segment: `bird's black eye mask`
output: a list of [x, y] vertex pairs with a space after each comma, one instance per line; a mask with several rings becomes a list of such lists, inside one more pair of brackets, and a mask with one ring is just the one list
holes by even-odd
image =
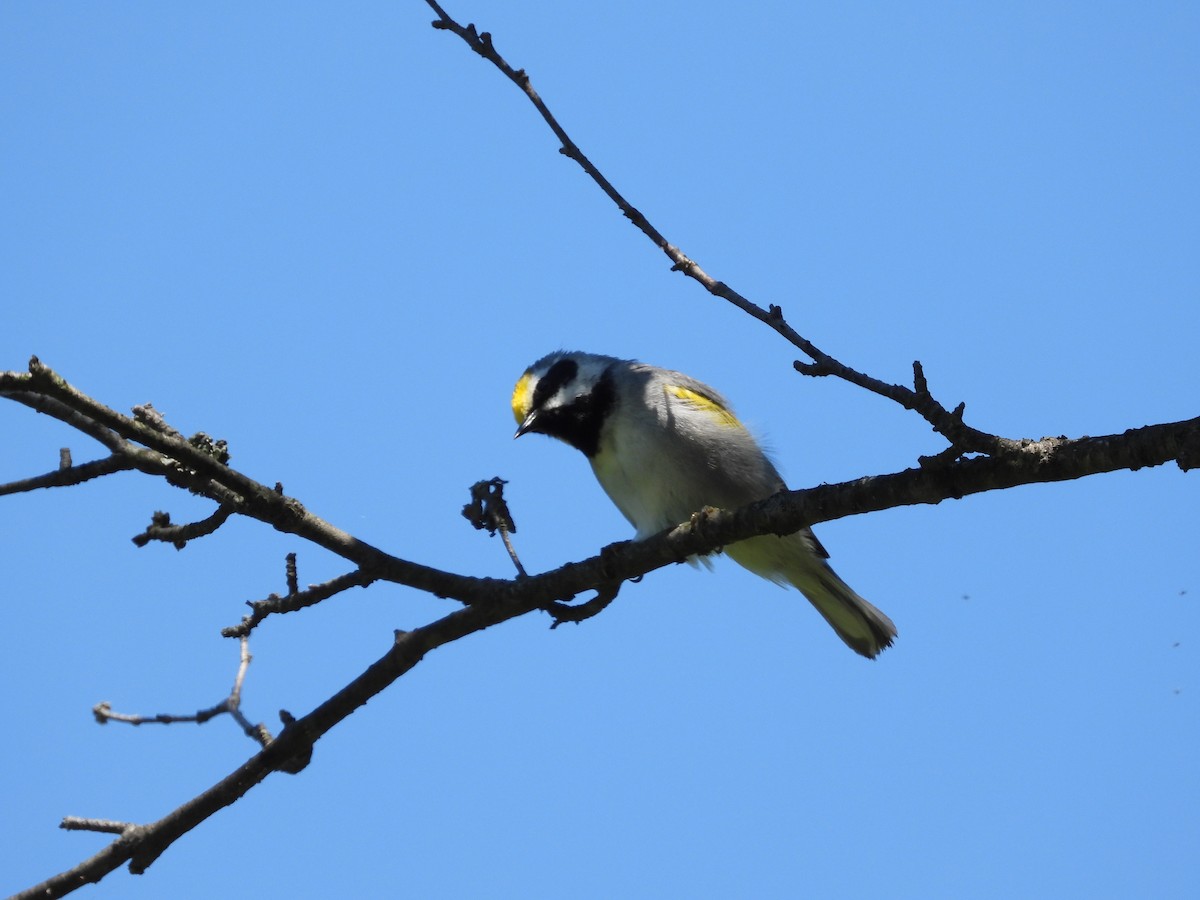
[[598, 452], [601, 430], [605, 420], [615, 403], [615, 388], [611, 371], [606, 369], [589, 392], [575, 397], [567, 403], [547, 409], [543, 406], [564, 386], [576, 379], [579, 367], [575, 360], [565, 359], [555, 363], [535, 387], [531, 407], [536, 413], [533, 424], [530, 429], [564, 441], [591, 458]]
[[578, 364], [572, 359], [563, 359], [554, 363], [546, 373], [538, 382], [535, 387], [531, 403], [531, 410], [541, 410], [548, 399], [552, 397], [565, 385], [574, 379], [578, 373]]

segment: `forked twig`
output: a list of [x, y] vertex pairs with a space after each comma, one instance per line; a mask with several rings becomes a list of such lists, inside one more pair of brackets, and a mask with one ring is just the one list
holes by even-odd
[[148, 724], [204, 723], [222, 714], [228, 714], [236, 721], [246, 735], [252, 738], [262, 747], [266, 747], [273, 739], [264, 724], [252, 724], [241, 711], [241, 695], [246, 674], [252, 658], [248, 646], [248, 638], [242, 637], [240, 644], [240, 660], [233, 686], [228, 696], [212, 706], [190, 714], [159, 714], [147, 716], [114, 712], [108, 702], [102, 702], [93, 707], [93, 714], [99, 724], [111, 722], [120, 722], [136, 726]]

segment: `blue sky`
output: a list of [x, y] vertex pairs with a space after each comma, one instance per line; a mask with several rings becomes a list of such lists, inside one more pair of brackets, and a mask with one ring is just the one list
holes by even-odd
[[[549, 632], [544, 618], [510, 623], [438, 652], [318, 744], [309, 770], [274, 778], [173, 846], [141, 879], [118, 871], [87, 896], [432, 897], [1193, 897], [1200, 885], [1200, 610], [1196, 478], [1164, 467], [848, 519], [817, 528], [842, 576], [897, 621], [901, 639], [874, 664], [846, 651], [803, 600], [724, 562], [711, 574], [682, 567], [651, 574], [594, 621]], [[151, 400], [179, 429], [227, 438], [236, 467], [299, 498], [319, 515], [400, 556], [470, 574], [508, 576], [508, 557], [458, 515], [472, 481], [505, 476], [526, 567], [545, 571], [630, 534], [577, 453], [543, 438], [511, 442], [511, 384], [532, 359], [563, 345], [680, 368], [718, 387], [765, 439], [794, 488], [898, 470], [943, 447], [919, 418], [843, 384], [794, 375], [788, 345], [677, 273], [573, 165], [519, 92], [412, 1], [345, 5], [4, 3], [0, 8], [0, 368], [22, 368], [32, 352], [90, 394], [119, 410]], [[797, 330], [852, 366], [898, 382], [920, 358], [936, 394], [978, 427], [1010, 437], [1095, 434], [1196, 416], [1200, 322], [1200, 10], [1193, 4], [618, 3], [448, 3], [450, 14], [490, 30], [511, 64], [523, 68], [580, 146], [674, 243], [755, 302], [780, 304]], [[223, 776], [254, 749], [230, 723], [135, 729], [93, 724], [92, 704], [145, 713], [193, 711], [220, 700], [236, 670], [237, 646], [217, 635], [252, 600], [283, 589], [283, 554], [297, 550], [305, 584], [343, 572], [339, 561], [253, 523], [235, 522], [182, 552], [130, 543], [157, 508], [182, 521], [208, 514], [208, 504], [136, 475], [0, 502], [8, 634], [0, 669], [9, 686], [0, 761], [2, 892], [29, 886], [102, 847], [103, 837], [57, 831], [63, 814], [152, 821]], [[262, 626], [243, 700], [253, 720], [308, 711], [384, 652], [392, 634], [453, 608], [405, 589], [383, 585]], [[80, 462], [96, 452], [87, 440], [19, 407], [0, 405], [0, 480], [47, 471], [67, 444]]]

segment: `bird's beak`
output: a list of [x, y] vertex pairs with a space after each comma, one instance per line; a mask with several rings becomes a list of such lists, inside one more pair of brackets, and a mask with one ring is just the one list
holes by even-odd
[[532, 430], [534, 427], [537, 414], [537, 410], [530, 412], [520, 424], [514, 435], [514, 439], [518, 438]]

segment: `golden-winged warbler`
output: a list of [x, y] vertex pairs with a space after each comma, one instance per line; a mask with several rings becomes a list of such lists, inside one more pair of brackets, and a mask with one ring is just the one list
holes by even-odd
[[[517, 381], [511, 403], [518, 426], [516, 437], [532, 431], [558, 438], [584, 453], [602, 487], [643, 539], [682, 522], [706, 506], [733, 509], [770, 496], [787, 487], [774, 466], [719, 393], [687, 375], [632, 361], [588, 353], [559, 351], [539, 359]], [[848, 646], [869, 659], [891, 644], [897, 633], [891, 619], [848, 587], [826, 562], [828, 554], [808, 527], [787, 536], [763, 535], [724, 547], [724, 552], [743, 567], [777, 584], [794, 586], [806, 596]]]

